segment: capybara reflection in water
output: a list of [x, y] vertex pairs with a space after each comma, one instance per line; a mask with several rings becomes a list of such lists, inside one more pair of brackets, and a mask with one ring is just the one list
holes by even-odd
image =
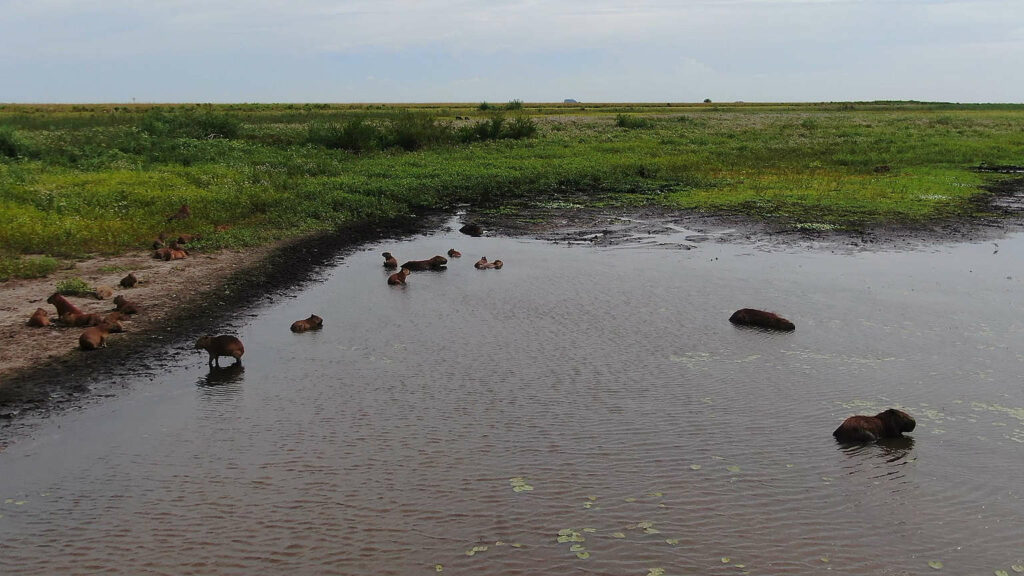
[[412, 271], [437, 270], [442, 270], [446, 269], [447, 259], [439, 255], [437, 255], [428, 260], [409, 261], [401, 265], [402, 268], [406, 268]]
[[398, 268], [398, 263], [395, 257], [389, 252], [385, 252], [382, 254], [385, 260], [383, 266], [387, 269], [393, 269]]
[[451, 258], [459, 258], [463, 255], [458, 251], [453, 248], [448, 250], [447, 255]]
[[120, 286], [124, 288], [132, 288], [138, 283], [138, 279], [133, 273], [129, 273], [128, 275], [120, 280]]
[[112, 332], [122, 332], [123, 330], [118, 322], [111, 323], [104, 321], [98, 325], [86, 329], [80, 336], [79, 341], [79, 345], [82, 350], [94, 350], [101, 347], [105, 347], [108, 335]]
[[209, 355], [209, 365], [215, 365], [219, 366], [219, 356], [229, 356], [236, 359], [236, 364], [241, 365], [241, 358], [244, 353], [244, 347], [242, 342], [237, 337], [229, 335], [219, 335], [217, 336], [203, 336], [198, 339], [195, 346], [196, 349], [204, 349], [208, 351]]
[[461, 233], [475, 237], [480, 237], [483, 233], [483, 229], [477, 224], [470, 223], [463, 226], [459, 230]]
[[175, 214], [169, 215], [167, 219], [168, 221], [179, 220], [183, 220], [191, 217], [191, 212], [190, 208], [188, 204], [183, 204]]
[[72, 303], [59, 293], [53, 293], [47, 300], [47, 302], [53, 304], [56, 309], [58, 317], [67, 314], [82, 314], [82, 310]]
[[409, 269], [404, 266], [400, 271], [389, 276], [387, 283], [389, 285], [406, 285], [406, 279], [411, 273]]
[[309, 318], [293, 322], [290, 328], [291, 332], [304, 332], [310, 330], [316, 330], [322, 328], [323, 319], [313, 313]]
[[139, 313], [139, 308], [137, 304], [128, 300], [122, 295], [118, 295], [113, 300], [117, 311], [126, 315], [135, 314]]
[[837, 441], [845, 443], [860, 442], [872, 442], [879, 439], [901, 437], [903, 432], [912, 432], [916, 426], [916, 420], [902, 410], [888, 409], [874, 416], [855, 415], [848, 418], [832, 433]]
[[787, 319], [781, 317], [774, 313], [755, 309], [745, 308], [736, 311], [729, 319], [730, 323], [741, 325], [755, 326], [774, 330], [791, 331], [795, 329], [795, 325]]
[[104, 322], [105, 318], [102, 314], [92, 313], [69, 313], [61, 315], [59, 318], [62, 323], [68, 326], [78, 327], [85, 326], [96, 326]]
[[47, 312], [42, 308], [37, 308], [28, 320], [27, 325], [33, 327], [43, 327], [51, 325]]

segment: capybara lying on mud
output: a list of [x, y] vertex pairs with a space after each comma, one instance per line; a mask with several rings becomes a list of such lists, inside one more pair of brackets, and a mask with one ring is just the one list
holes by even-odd
[[226, 356], [234, 357], [237, 365], [241, 365], [241, 358], [244, 353], [244, 347], [242, 342], [237, 337], [229, 335], [219, 335], [217, 336], [203, 336], [198, 339], [195, 346], [196, 349], [204, 349], [208, 351], [210, 357], [209, 362], [210, 367], [216, 364], [219, 367], [219, 356]]
[[67, 314], [81, 314], [82, 310], [72, 303], [59, 293], [54, 293], [47, 299], [47, 303], [50, 303], [54, 305], [56, 309], [58, 317]]
[[42, 308], [37, 308], [28, 320], [27, 325], [33, 327], [43, 327], [51, 325], [47, 312]]
[[482, 227], [477, 224], [470, 223], [465, 225], [461, 227], [459, 231], [464, 234], [471, 236], [476, 237], [482, 236], [483, 232]]
[[139, 308], [137, 304], [128, 300], [122, 295], [118, 295], [112, 300], [116, 307], [116, 310], [122, 314], [129, 315], [139, 313]]
[[398, 268], [398, 263], [394, 256], [389, 252], [385, 252], [382, 254], [385, 260], [383, 266], [384, 268], [389, 269], [393, 269]]
[[872, 442], [882, 438], [890, 438], [901, 437], [903, 432], [912, 432], [916, 426], [916, 420], [902, 410], [888, 409], [874, 416], [855, 415], [846, 419], [833, 433], [837, 441], [845, 443], [860, 442]]
[[402, 268], [406, 268], [412, 271], [435, 270], [442, 270], [446, 269], [447, 259], [439, 255], [437, 255], [428, 260], [409, 261], [401, 265]]
[[734, 324], [752, 326], [776, 330], [787, 331], [791, 331], [795, 329], [795, 325], [787, 319], [781, 317], [774, 313], [755, 309], [745, 308], [736, 311], [730, 318], [729, 321]]
[[157, 259], [161, 259], [165, 261], [183, 259], [187, 257], [188, 253], [184, 250], [172, 247], [166, 247], [155, 250], [153, 257]]
[[92, 292], [92, 296], [98, 300], [105, 300], [111, 298], [113, 295], [113, 288], [106, 286], [96, 286]]
[[124, 288], [132, 288], [138, 283], [138, 279], [133, 273], [129, 273], [128, 275], [120, 280], [120, 286]]
[[459, 258], [463, 255], [458, 251], [453, 248], [448, 250], [447, 255], [451, 258]]
[[80, 336], [79, 341], [79, 345], [82, 350], [94, 350], [98, 348], [106, 346], [106, 340], [110, 332], [122, 332], [123, 330], [119, 323], [109, 323], [105, 321], [97, 325], [86, 329]]
[[102, 314], [94, 313], [69, 313], [58, 316], [60, 321], [67, 326], [77, 327], [86, 326], [97, 326], [106, 320]]
[[179, 220], [183, 220], [191, 217], [191, 212], [190, 208], [188, 204], [183, 204], [176, 213], [169, 215], [167, 219], [168, 221]]
[[304, 332], [310, 330], [316, 330], [322, 328], [323, 319], [313, 313], [309, 318], [293, 322], [290, 328], [292, 332]]
[[409, 269], [404, 266], [399, 272], [392, 274], [388, 277], [387, 284], [390, 285], [406, 285], [406, 279], [411, 273]]

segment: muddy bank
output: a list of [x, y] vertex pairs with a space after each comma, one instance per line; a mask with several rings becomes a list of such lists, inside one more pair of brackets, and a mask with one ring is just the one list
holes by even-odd
[[[193, 340], [204, 333], [229, 332], [248, 315], [253, 306], [314, 280], [348, 250], [369, 241], [408, 235], [440, 226], [445, 216], [434, 213], [417, 218], [403, 218], [384, 223], [355, 225], [336, 232], [240, 251], [232, 250], [211, 254], [197, 254], [185, 260], [164, 262], [152, 259], [149, 252], [92, 260], [78, 264], [75, 269], [50, 278], [12, 281], [2, 286], [4, 306], [0, 314], [0, 418], [10, 419], [25, 410], [48, 409], [89, 392], [103, 393], [84, 386], [83, 381], [105, 381], [116, 389], [119, 375], [129, 374], [156, 377], [169, 362], [168, 354], [194, 354]], [[45, 302], [61, 276], [79, 276], [96, 285], [107, 284], [142, 306], [143, 312], [124, 324], [126, 333], [110, 335], [107, 349], [85, 353], [77, 349], [77, 340], [83, 329], [59, 327], [31, 328], [24, 324], [34, 309], [41, 306], [54, 316], [53, 306]], [[71, 299], [87, 312], [106, 312], [114, 308], [110, 301], [75, 297]], [[116, 281], [132, 270], [144, 281], [132, 289], [120, 289]]]

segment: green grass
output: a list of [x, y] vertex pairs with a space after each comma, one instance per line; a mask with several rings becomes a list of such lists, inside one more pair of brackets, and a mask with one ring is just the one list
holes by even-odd
[[28, 257], [10, 256], [0, 255], [0, 282], [9, 280], [11, 278], [37, 278], [46, 277], [58, 268], [60, 264], [56, 259], [44, 256]]
[[[804, 230], [856, 229], [879, 224], [912, 225], [937, 219], [975, 215], [986, 177], [969, 169], [980, 164], [1024, 164], [1024, 106], [893, 102], [804, 104], [526, 104], [514, 100], [504, 107], [467, 104], [395, 105], [211, 105], [115, 106], [0, 105], [0, 247], [0, 277], [31, 275], [46, 267], [26, 264], [21, 255], [73, 258], [145, 248], [159, 232], [203, 234], [198, 249], [246, 246], [463, 202], [491, 208], [539, 205], [631, 206], [653, 204], [677, 209], [734, 212]], [[165, 217], [187, 202], [194, 218], [169, 223]], [[516, 110], [514, 117], [503, 117], [501, 108]]]
[[61, 294], [65, 295], [82, 296], [90, 293], [95, 289], [86, 282], [80, 278], [76, 277], [72, 277], [59, 281], [56, 285], [56, 291]]

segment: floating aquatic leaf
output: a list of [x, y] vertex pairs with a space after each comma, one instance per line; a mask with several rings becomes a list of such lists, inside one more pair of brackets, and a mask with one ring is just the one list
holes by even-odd
[[723, 557], [722, 556], [721, 561], [723, 564], [727, 564], [731, 562], [731, 559], [728, 557]]
[[476, 551], [471, 549], [469, 550], [468, 550], [464, 553], [468, 556], [474, 556], [476, 553]]
[[514, 477], [509, 479], [509, 482], [514, 491], [518, 493], [526, 491], [532, 491], [534, 488], [526, 482], [525, 478], [521, 477]]
[[500, 541], [495, 541], [494, 545], [497, 546], [501, 546], [505, 545], [505, 542], [498, 540]]
[[791, 468], [795, 466], [792, 464], [786, 464], [786, 468]]
[[694, 464], [690, 466], [691, 469], [697, 471], [695, 470], [699, 470], [703, 467], [699, 464]]
[[726, 467], [726, 468], [729, 472], [736, 473], [740, 471], [740, 467], [736, 465], [731, 465]]
[[636, 502], [637, 499], [634, 497], [627, 497], [623, 500], [626, 502], [633, 503], [631, 502]]
[[585, 509], [589, 509], [592, 508], [593, 504], [593, 502], [591, 502], [587, 501], [589, 502], [584, 502], [583, 506]]
[[735, 567], [741, 569], [746, 567], [745, 564], [734, 564]]
[[594, 528], [590, 527], [587, 527], [583, 528], [583, 531], [587, 533], [595, 533], [597, 530]]
[[436, 572], [439, 573], [443, 572], [443, 565], [441, 564], [436, 564], [434, 567]]
[[660, 508], [667, 508], [666, 504], [660, 503], [657, 506]]
[[1011, 568], [1014, 572], [1020, 573], [1024, 573], [1024, 565], [1012, 565]]
[[575, 532], [574, 530], [570, 528], [565, 528], [567, 529], [563, 529], [559, 530], [558, 535], [560, 536], [564, 536], [573, 534]]
[[1004, 570], [995, 570], [994, 572], [995, 576], [1009, 576], [1008, 572]]
[[645, 534], [659, 534], [660, 532], [661, 531], [654, 528], [645, 528], [644, 531]]
[[823, 556], [819, 558], [821, 562], [826, 563], [830, 562], [830, 560], [828, 557], [824, 556]]
[[586, 559], [590, 557], [590, 553], [587, 551], [581, 551], [576, 554], [576, 556], [580, 559]]
[[678, 545], [680, 541], [679, 539], [666, 539], [665, 542], [670, 545]]
[[641, 521], [643, 522], [639, 522], [636, 526], [638, 528], [644, 528], [644, 529], [653, 527], [654, 523], [647, 521]]
[[10, 504], [14, 502], [14, 500], [10, 498], [6, 499], [4, 501], [5, 504]]
[[614, 532], [616, 533], [612, 533], [612, 537], [620, 539], [625, 538], [626, 536], [624, 533], [620, 532]]
[[523, 545], [520, 543], [512, 543], [508, 545], [514, 548], [521, 548]]
[[664, 576], [666, 571], [662, 568], [658, 567], [659, 568], [653, 568], [649, 569], [647, 576]]
[[662, 497], [664, 493], [660, 492], [653, 492], [648, 494], [649, 496], [658, 497]]
[[597, 496], [592, 495], [588, 495], [587, 498], [588, 500], [595, 501], [597, 500]]
[[570, 548], [571, 553], [572, 552], [577, 552], [585, 550], [585, 546], [584, 546], [580, 544], [573, 544]]
[[930, 560], [932, 561], [928, 561], [928, 563], [929, 567], [934, 568], [932, 569], [938, 570], [942, 569], [944, 566], [943, 562], [936, 560]]
[[27, 503], [27, 502], [23, 500], [18, 500], [20, 501], [15, 501], [14, 504], [18, 506], [21, 506]]

